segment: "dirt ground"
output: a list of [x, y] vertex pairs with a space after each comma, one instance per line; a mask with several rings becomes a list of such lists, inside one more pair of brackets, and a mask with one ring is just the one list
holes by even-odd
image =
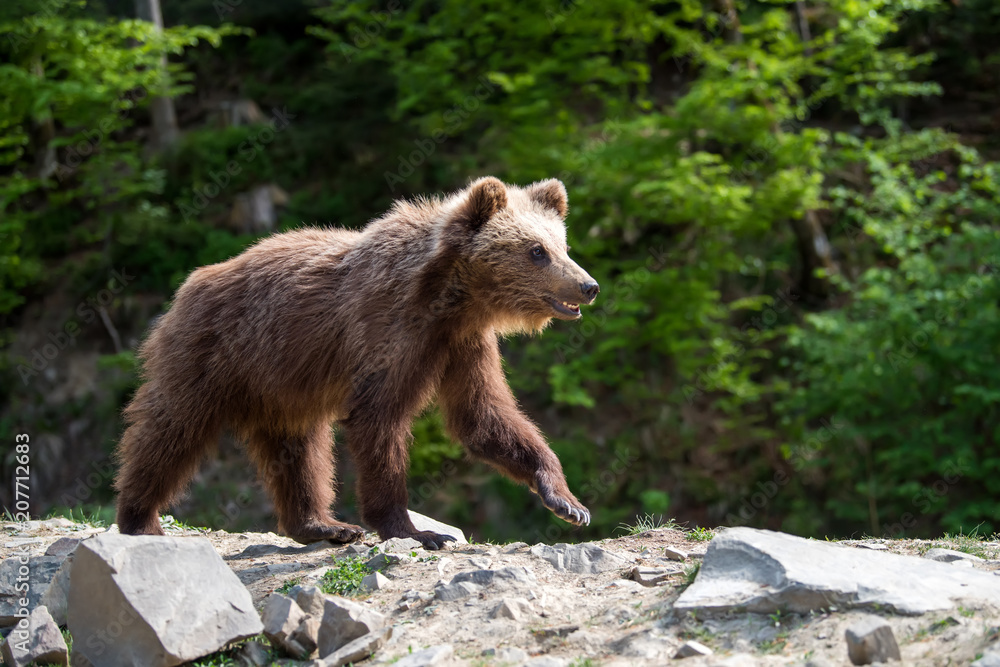
[[[708, 546], [707, 535], [667, 528], [595, 542], [628, 562], [622, 569], [596, 574], [561, 572], [520, 543], [455, 545], [438, 553], [416, 549], [382, 572], [391, 580], [386, 588], [356, 598], [390, 617], [396, 628], [390, 641], [372, 660], [383, 664], [424, 647], [446, 643], [455, 647], [451, 665], [521, 664], [526, 657], [551, 657], [566, 665], [661, 665], [669, 662], [684, 641], [695, 640], [715, 651], [711, 656], [686, 658], [684, 665], [848, 665], [844, 630], [866, 612], [829, 609], [808, 614], [737, 614], [701, 620], [673, 612], [672, 604], [692, 579]], [[167, 532], [176, 536], [205, 536], [250, 591], [259, 610], [267, 596], [287, 582], [313, 583], [340, 559], [380, 543], [374, 534], [355, 545], [333, 547], [325, 543], [303, 546], [273, 533], [202, 532], [177, 528]], [[964, 606], [948, 612], [911, 617], [882, 614], [892, 625], [906, 665], [968, 665], [985, 651], [1000, 649], [1000, 599], [993, 605]], [[0, 523], [0, 559], [22, 554], [40, 555], [60, 537], [85, 537], [105, 530], [57, 519], [28, 525]], [[471, 598], [445, 602], [433, 598], [435, 586], [464, 571], [521, 566], [529, 569], [537, 581], [508, 591], [487, 588]], [[1000, 573], [1000, 544], [984, 542], [870, 539], [841, 542], [856, 548], [919, 556], [934, 546], [977, 552], [985, 559], [973, 567]], [[635, 565], [673, 571], [663, 582], [649, 588], [630, 579]], [[519, 619], [491, 617], [504, 598], [522, 598], [528, 603]], [[667, 557], [665, 547], [672, 547], [688, 554], [682, 562]]]

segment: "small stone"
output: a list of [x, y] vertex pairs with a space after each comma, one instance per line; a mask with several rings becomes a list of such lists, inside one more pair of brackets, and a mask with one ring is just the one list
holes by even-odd
[[311, 664], [317, 667], [341, 667], [346, 664], [358, 662], [366, 659], [380, 648], [391, 638], [393, 631], [392, 625], [366, 634], [353, 640], [336, 651]]
[[76, 538], [63, 537], [52, 543], [45, 551], [45, 556], [54, 556], [63, 557], [67, 556], [74, 551], [81, 540]]
[[409, 517], [417, 531], [429, 531], [440, 534], [450, 536], [455, 538], [454, 544], [459, 544], [464, 545], [468, 543], [463, 531], [451, 525], [445, 524], [427, 516], [408, 510]]
[[43, 543], [43, 539], [36, 537], [30, 538], [19, 538], [9, 542], [4, 543], [4, 548], [13, 549]]
[[391, 538], [378, 545], [379, 552], [383, 554], [392, 554], [396, 553], [407, 554], [418, 549], [422, 550], [423, 546], [420, 542], [412, 538]]
[[403, 596], [398, 604], [399, 611], [407, 611], [421, 605], [434, 599], [436, 595], [415, 590], [408, 590]]
[[688, 559], [688, 555], [686, 552], [676, 548], [667, 546], [664, 550], [665, 556], [671, 560], [682, 562]]
[[440, 585], [435, 588], [435, 597], [442, 601], [454, 601], [464, 599], [477, 594], [482, 590], [482, 586], [466, 581], [461, 581]]
[[238, 664], [242, 667], [268, 667], [273, 661], [269, 650], [263, 643], [256, 641], [247, 641], [238, 651], [236, 657]]
[[262, 616], [265, 636], [275, 645], [280, 647], [295, 658], [306, 658], [316, 647], [314, 643], [308, 646], [301, 644], [293, 635], [307, 617], [303, 611], [294, 600], [278, 593], [274, 593], [267, 598]]
[[403, 657], [392, 665], [395, 667], [431, 667], [442, 663], [450, 659], [454, 653], [453, 647], [449, 644], [443, 644], [416, 651]]
[[631, 571], [631, 576], [634, 581], [644, 586], [651, 587], [669, 581], [672, 576], [678, 573], [678, 569], [656, 568], [637, 566]]
[[318, 617], [322, 617], [325, 599], [325, 595], [318, 587], [312, 586], [295, 585], [289, 591], [289, 595], [306, 614]]
[[352, 543], [340, 551], [336, 556], [337, 558], [350, 557], [354, 557], [368, 554], [371, 550], [371, 548], [362, 544]]
[[471, 557], [468, 562], [474, 567], [478, 569], [489, 569], [491, 562], [488, 558], [478, 557]]
[[515, 553], [515, 552], [521, 549], [530, 546], [526, 543], [522, 542], [514, 542], [503, 546], [500, 553], [507, 554]]
[[392, 565], [398, 564], [401, 560], [400, 556], [396, 554], [378, 553], [366, 562], [366, 566], [373, 571], [380, 571], [385, 569]]
[[987, 653], [986, 653], [981, 657], [970, 665], [970, 667], [1000, 667], [1000, 651], [992, 651]]
[[845, 635], [848, 647], [848, 656], [854, 665], [864, 665], [892, 660], [901, 660], [900, 652], [890, 624], [883, 619], [875, 616], [869, 616], [853, 624], [845, 631]]
[[981, 562], [983, 559], [973, 555], [953, 550], [941, 548], [932, 548], [923, 557], [930, 560], [941, 562], [954, 562], [958, 561]]
[[361, 588], [366, 591], [373, 591], [384, 590], [391, 587], [391, 580], [390, 580], [379, 572], [374, 572], [362, 578], [361, 584]]
[[618, 579], [605, 586], [605, 588], [612, 589], [616, 589], [634, 592], [640, 591], [645, 589], [644, 585], [632, 580]]
[[713, 651], [705, 645], [693, 640], [689, 640], [684, 643], [677, 651], [673, 657], [676, 659], [680, 659], [699, 656], [705, 656], [712, 655]]
[[516, 621], [520, 621], [524, 615], [532, 613], [532, 609], [530, 603], [523, 598], [503, 598], [492, 613], [490, 618], [506, 618]]
[[28, 614], [26, 627], [17, 626], [10, 633], [0, 652], [7, 667], [26, 667], [31, 664], [45, 665], [50, 664], [69, 665], [68, 649], [58, 626], [44, 605], [38, 605]]
[[551, 656], [539, 656], [522, 663], [521, 667], [564, 667], [566, 663], [562, 660]]
[[535, 637], [541, 639], [547, 639], [555, 637], [566, 637], [579, 630], [579, 625], [565, 625], [563, 626], [559, 626], [540, 629], [532, 631]]
[[504, 647], [497, 650], [495, 654], [496, 660], [502, 663], [520, 663], [529, 659], [529, 654], [522, 649], [515, 647]]
[[327, 596], [324, 603], [324, 609], [318, 635], [319, 654], [326, 657], [358, 638], [375, 631], [380, 630], [387, 625], [387, 618], [382, 614], [349, 600], [333, 596]]

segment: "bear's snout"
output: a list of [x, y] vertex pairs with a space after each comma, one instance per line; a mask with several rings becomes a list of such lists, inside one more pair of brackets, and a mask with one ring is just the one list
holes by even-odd
[[589, 304], [593, 302], [600, 290], [599, 285], [596, 281], [591, 280], [581, 283], [580, 288], [582, 293], [586, 298], [586, 302]]

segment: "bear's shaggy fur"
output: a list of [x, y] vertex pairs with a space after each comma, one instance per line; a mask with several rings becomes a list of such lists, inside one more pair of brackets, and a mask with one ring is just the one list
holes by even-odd
[[411, 422], [436, 396], [450, 434], [509, 478], [529, 486], [556, 515], [575, 524], [589, 523], [590, 513], [569, 491], [559, 462], [533, 423], [519, 411], [502, 369], [497, 337], [512, 332], [541, 330], [552, 318], [577, 319], [580, 303], [592, 303], [599, 287], [568, 255], [565, 237], [566, 193], [561, 181], [548, 180], [521, 189], [487, 176], [446, 199], [396, 203], [391, 211], [360, 230], [304, 229], [268, 237], [232, 260], [195, 270], [177, 292], [171, 309], [158, 320], [140, 350], [144, 382], [125, 412], [128, 426], [119, 444], [118, 524], [126, 534], [162, 534], [157, 515], [184, 487], [224, 427], [243, 439], [275, 503], [280, 530], [299, 541], [350, 541], [362, 535], [362, 528], [334, 520], [332, 423], [340, 423], [358, 470], [358, 490], [362, 519], [383, 538], [414, 537], [430, 548], [440, 548], [446, 536], [416, 531], [407, 515], [407, 472]]

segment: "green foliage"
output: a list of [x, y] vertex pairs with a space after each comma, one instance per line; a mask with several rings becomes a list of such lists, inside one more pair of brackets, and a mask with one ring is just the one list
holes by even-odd
[[[110, 215], [110, 224], [126, 210], [142, 209], [162, 187], [156, 172], [143, 163], [137, 145], [119, 136], [132, 123], [135, 110], [145, 105], [151, 96], [174, 96], [190, 90], [190, 77], [180, 67], [160, 68], [161, 57], [179, 53], [203, 40], [216, 45], [224, 35], [239, 32], [228, 25], [218, 29], [178, 26], [156, 33], [150, 23], [134, 20], [97, 20], [81, 14], [84, 3], [61, 2], [70, 10], [64, 13], [36, 7], [32, 14], [15, 5], [0, 13], [0, 33], [8, 36], [0, 45], [0, 86], [6, 92], [0, 104], [0, 170], [0, 308], [0, 315], [8, 313], [24, 302], [24, 289], [42, 277], [40, 258], [63, 254], [108, 234], [108, 226], [92, 216], [94, 210], [119, 211]], [[47, 141], [48, 148], [56, 151], [54, 163], [38, 169], [26, 164], [29, 157], [38, 161], [45, 148], [34, 144], [32, 126], [45, 125], [67, 129]]]
[[265, 635], [261, 634], [248, 640], [234, 643], [222, 650], [189, 663], [191, 667], [237, 667], [245, 663], [240, 658], [240, 649], [246, 643], [252, 641], [265, 645], [272, 665], [285, 656], [281, 651], [271, 646], [270, 641]]
[[618, 530], [627, 535], [638, 535], [653, 530], [662, 528], [669, 529], [676, 528], [677, 524], [673, 519], [669, 519], [664, 523], [662, 516], [657, 517], [651, 514], [636, 517], [634, 524], [623, 523], [618, 526]]
[[362, 593], [361, 584], [362, 579], [373, 571], [366, 565], [367, 558], [359, 557], [339, 559], [336, 564], [324, 573], [318, 583], [319, 588], [325, 593], [342, 596], [354, 596]]
[[445, 432], [443, 418], [439, 410], [435, 408], [429, 410], [415, 421], [412, 430], [413, 440], [420, 445], [412, 451], [410, 463], [410, 474], [417, 479], [427, 477], [441, 470], [446, 462], [460, 459], [465, 455], [461, 445], [450, 439]]
[[[852, 297], [842, 308], [812, 314], [789, 335], [789, 368], [798, 380], [784, 405], [787, 413], [813, 423], [823, 416], [845, 424], [838, 438], [814, 454], [809, 465], [823, 467], [829, 492], [816, 509], [840, 521], [840, 526], [867, 524], [874, 535], [931, 534], [939, 524], [950, 530], [983, 522], [987, 532], [997, 529], [1000, 456], [981, 443], [1000, 428], [995, 412], [1000, 393], [1000, 376], [992, 363], [1000, 338], [999, 285], [995, 277], [1000, 261], [1000, 236], [994, 226], [1000, 211], [1000, 165], [984, 161], [974, 150], [960, 145], [954, 137], [938, 131], [923, 131], [896, 138], [863, 141], [847, 136], [836, 137], [842, 161], [862, 165], [868, 178], [863, 190], [842, 182], [830, 188], [830, 207], [842, 223], [844, 251], [861, 257], [863, 268], [854, 280], [839, 276], [837, 282]], [[789, 458], [798, 454], [805, 436], [785, 450]]]
[[715, 534], [713, 530], [702, 527], [696, 527], [688, 532], [687, 537], [692, 540], [699, 541], [708, 541], [712, 540]]
[[289, 594], [292, 588], [301, 583], [302, 579], [301, 577], [294, 577], [287, 580], [280, 585], [275, 591], [275, 592], [286, 595]]

